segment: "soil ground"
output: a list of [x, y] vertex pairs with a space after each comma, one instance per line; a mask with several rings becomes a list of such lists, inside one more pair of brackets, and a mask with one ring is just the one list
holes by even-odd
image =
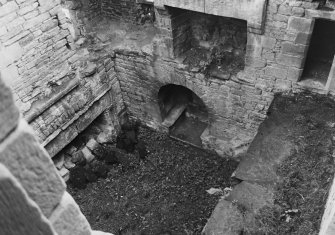
[[211, 188], [219, 188], [223, 189], [230, 186], [230, 176], [236, 167], [237, 163], [171, 139], [166, 135], [141, 127], [138, 138], [146, 143], [149, 153], [146, 161], [141, 161], [131, 167], [126, 168], [121, 165], [113, 165], [106, 179], [99, 179], [98, 182], [89, 184], [85, 189], [79, 190], [69, 186], [68, 191], [73, 196], [90, 223], [93, 229], [111, 232], [115, 234], [163, 234], [167, 232], [171, 234], [200, 234], [218, 201], [220, 196], [210, 195], [205, 191]]
[[[274, 193], [274, 205], [263, 208], [257, 215], [257, 222], [258, 234], [271, 234], [275, 235], [298, 234], [306, 234], [310, 235], [319, 233], [321, 221], [328, 195], [329, 190], [333, 179], [335, 170], [334, 166], [335, 114], [335, 101], [326, 96], [304, 93], [291, 95], [277, 95], [269, 111], [269, 118], [267, 122], [271, 122], [278, 127], [273, 130], [280, 130], [281, 125], [286, 127], [286, 133], [281, 133], [281, 137], [286, 139], [294, 146], [289, 156], [281, 162], [276, 169], [276, 173], [279, 178]], [[274, 152], [276, 147], [272, 147]]]

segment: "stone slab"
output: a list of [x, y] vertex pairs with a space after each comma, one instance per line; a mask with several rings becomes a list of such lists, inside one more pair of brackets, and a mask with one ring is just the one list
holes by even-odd
[[219, 201], [207, 223], [202, 231], [202, 235], [240, 235], [243, 230], [243, 216], [241, 212], [232, 203], [227, 201], [223, 199]]
[[36, 203], [32, 200], [29, 197], [21, 185], [18, 181], [10, 172], [4, 165], [0, 164], [0, 234], [9, 235], [56, 235], [56, 234], [48, 220], [44, 217], [40, 209]]
[[21, 183], [26, 190], [28, 194], [39, 206], [46, 217], [50, 216], [52, 211], [60, 201], [64, 191], [65, 191], [65, 183], [58, 174], [56, 168], [45, 150], [40, 145], [34, 135], [34, 133], [30, 126], [23, 120], [21, 120], [16, 131], [11, 134], [0, 146], [0, 163], [4, 164]]
[[275, 172], [276, 167], [284, 160], [290, 155], [293, 148], [293, 145], [285, 138], [289, 132], [285, 126], [276, 126], [275, 121], [270, 121], [266, 120], [261, 126], [256, 136], [250, 146], [245, 156], [239, 164], [234, 174], [235, 177], [239, 179], [248, 181], [253, 182], [272, 183], [278, 180], [278, 177]]
[[65, 192], [62, 198], [61, 202], [55, 210], [52, 215], [49, 219], [54, 228], [59, 235], [91, 235], [91, 229], [89, 224], [85, 217], [81, 212], [79, 207], [70, 194]]
[[252, 212], [256, 212], [263, 207], [267, 205], [272, 205], [273, 203], [273, 185], [267, 187], [260, 185], [256, 183], [252, 183], [245, 181], [244, 181], [234, 187], [230, 194], [226, 199], [231, 202], [235, 201], [237, 204], [241, 205], [249, 211]]

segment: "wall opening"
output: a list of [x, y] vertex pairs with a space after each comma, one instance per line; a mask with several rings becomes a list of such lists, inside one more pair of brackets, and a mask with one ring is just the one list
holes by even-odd
[[335, 52], [335, 43], [334, 45], [335, 37], [335, 31], [330, 29], [335, 28], [335, 21], [333, 21], [322, 19], [316, 19], [315, 21], [313, 33], [311, 39], [309, 48], [302, 76], [301, 81], [305, 81], [316, 82], [318, 85], [325, 86], [327, 82], [332, 64]]
[[175, 56], [180, 59], [184, 64], [188, 65], [189, 70], [196, 72], [201, 71], [207, 75], [222, 79], [229, 79], [231, 75], [234, 75], [245, 68], [245, 55], [247, 39], [247, 22], [243, 20], [212, 15], [175, 8], [169, 7], [168, 9], [172, 19], [171, 23], [173, 36], [173, 44]]
[[208, 114], [207, 109], [205, 105], [201, 99], [193, 92], [189, 89], [185, 87], [178, 85], [169, 84], [164, 86], [160, 88], [158, 95], [159, 101], [159, 105], [163, 122], [162, 121], [162, 125], [169, 128], [169, 132], [170, 136], [189, 143], [198, 147], [202, 147], [202, 143], [200, 137], [206, 128], [208, 124]]

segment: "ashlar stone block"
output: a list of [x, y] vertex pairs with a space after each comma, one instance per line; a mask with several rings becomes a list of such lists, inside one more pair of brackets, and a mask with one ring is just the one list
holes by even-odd
[[56, 168], [45, 150], [40, 145], [34, 135], [34, 133], [30, 126], [23, 120], [21, 120], [17, 128], [0, 146], [0, 163], [4, 164], [21, 183], [29, 195], [39, 206], [46, 217], [50, 216], [54, 208], [57, 206], [61, 199], [66, 187], [64, 182], [58, 174]]
[[16, 127], [19, 119], [19, 112], [17, 108], [14, 103], [12, 95], [10, 88], [5, 85], [2, 81], [1, 78], [1, 74], [0, 76], [0, 121], [0, 142]]
[[50, 222], [51, 222], [54, 228], [59, 235], [91, 235], [91, 229], [89, 224], [85, 217], [81, 212], [79, 207], [70, 194], [65, 192], [62, 198], [61, 202], [54, 212], [50, 218]]
[[50, 223], [43, 215], [40, 209], [34, 201], [30, 199], [26, 192], [18, 181], [10, 172], [4, 165], [0, 164], [0, 234], [9, 235], [56, 235], [56, 234]]
[[290, 17], [288, 23], [288, 30], [291, 31], [303, 33], [309, 33], [311, 30], [313, 26], [313, 20], [299, 17]]

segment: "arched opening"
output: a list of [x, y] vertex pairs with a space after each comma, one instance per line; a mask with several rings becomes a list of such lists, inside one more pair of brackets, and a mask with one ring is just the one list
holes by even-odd
[[170, 136], [186, 142], [195, 146], [202, 147], [202, 143], [200, 137], [206, 128], [208, 124], [208, 112], [206, 107], [203, 101], [194, 92], [187, 88], [179, 85], [169, 84], [160, 88], [158, 95], [160, 111], [161, 111], [162, 125], [168, 128]]

